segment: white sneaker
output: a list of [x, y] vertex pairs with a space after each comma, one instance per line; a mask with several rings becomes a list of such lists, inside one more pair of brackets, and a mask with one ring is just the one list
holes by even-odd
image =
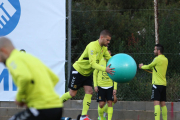
[[80, 118], [80, 120], [91, 120], [88, 115], [82, 115]]

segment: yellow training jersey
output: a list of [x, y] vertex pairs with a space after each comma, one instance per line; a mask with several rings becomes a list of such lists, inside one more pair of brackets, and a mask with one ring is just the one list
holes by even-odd
[[90, 76], [94, 69], [96, 69], [102, 71], [106, 71], [106, 66], [101, 66], [98, 64], [100, 59], [101, 61], [102, 57], [105, 57], [108, 61], [111, 57], [107, 49], [108, 48], [104, 46], [100, 46], [98, 39], [97, 41], [90, 42], [86, 47], [84, 51], [78, 60], [79, 61], [76, 61], [73, 65], [73, 66], [81, 75], [86, 76]]
[[[113, 82], [109, 77], [107, 73], [107, 72], [102, 71], [98, 71], [96, 68], [93, 73], [93, 77], [94, 87], [98, 86], [101, 87], [109, 87], [113, 86]], [[104, 66], [102, 67], [106, 67], [106, 63], [107, 63], [106, 59], [102, 58], [99, 63], [99, 65]], [[117, 90], [117, 82], [114, 82], [114, 89]]]
[[17, 50], [13, 50], [6, 62], [6, 65], [10, 72], [13, 78], [13, 80], [16, 85], [18, 89], [16, 97], [16, 100], [20, 102], [24, 102], [26, 103], [28, 107], [32, 107], [38, 109], [58, 108], [63, 106], [63, 105], [58, 94], [55, 92], [54, 88], [57, 83], [59, 80], [59, 78], [47, 67], [38, 59], [29, 54], [25, 53], [23, 53]]
[[166, 86], [166, 74], [168, 63], [168, 59], [163, 55], [158, 55], [158, 56], [154, 58], [153, 62], [148, 65], [144, 65], [140, 68], [145, 69], [153, 69], [152, 78], [152, 84], [158, 85], [162, 85]]

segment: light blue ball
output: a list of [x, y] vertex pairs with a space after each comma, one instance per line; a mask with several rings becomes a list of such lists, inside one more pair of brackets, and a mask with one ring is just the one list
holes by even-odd
[[107, 64], [107, 67], [110, 63], [111, 64], [110, 68], [115, 68], [114, 71], [115, 71], [114, 75], [110, 75], [108, 72], [108, 76], [114, 81], [120, 83], [126, 83], [130, 81], [135, 77], [137, 70], [137, 66], [135, 61], [130, 55], [122, 53], [118, 53], [120, 54], [117, 54], [111, 57]]

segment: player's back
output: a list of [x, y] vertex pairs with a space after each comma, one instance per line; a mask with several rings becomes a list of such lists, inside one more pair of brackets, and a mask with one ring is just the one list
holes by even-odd
[[160, 55], [158, 56], [153, 60], [156, 62], [156, 66], [153, 67], [153, 78], [151, 79], [153, 79], [152, 83], [158, 85], [162, 85], [166, 86], [166, 75], [168, 64], [168, 60], [164, 55]]
[[[10, 68], [10, 72], [12, 73], [12, 76], [17, 87], [21, 87], [19, 83], [20, 80], [26, 83], [22, 88], [24, 92], [25, 97], [24, 98], [27, 103], [28, 107], [33, 107], [38, 109], [53, 108], [58, 107], [62, 107], [62, 103], [60, 103], [60, 99], [58, 94], [55, 92], [54, 87], [58, 81], [59, 80], [57, 76], [37, 58], [27, 53], [17, 52], [19, 51], [12, 51], [14, 52], [10, 58], [9, 58], [7, 63], [7, 67]], [[12, 68], [12, 64], [15, 64], [16, 68], [17, 66], [16, 70], [13, 70]], [[20, 79], [25, 79], [23, 80]]]

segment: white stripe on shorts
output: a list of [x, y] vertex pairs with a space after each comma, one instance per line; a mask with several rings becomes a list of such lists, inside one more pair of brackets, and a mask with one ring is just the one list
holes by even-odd
[[72, 74], [78, 74], [78, 71], [72, 71]]

